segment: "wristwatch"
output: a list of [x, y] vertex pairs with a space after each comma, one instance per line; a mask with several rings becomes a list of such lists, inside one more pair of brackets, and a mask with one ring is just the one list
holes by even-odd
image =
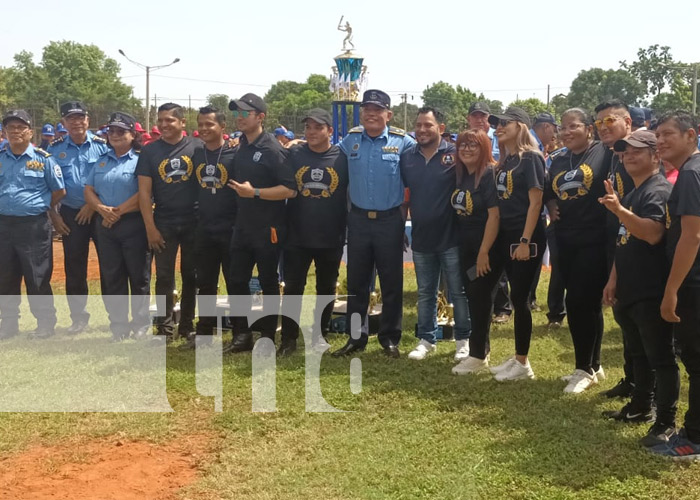
[[260, 199], [260, 190], [259, 188], [255, 188], [254, 191], [254, 197]]
[[525, 237], [521, 237], [520, 239], [520, 243], [523, 244], [529, 244], [529, 239]]

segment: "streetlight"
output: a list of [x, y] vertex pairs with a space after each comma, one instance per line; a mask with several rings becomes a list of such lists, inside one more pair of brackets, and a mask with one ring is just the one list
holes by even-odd
[[693, 69], [692, 98], [692, 114], [695, 115], [697, 107], [697, 98], [698, 76], [698, 71], [700, 67], [700, 63], [694, 63], [682, 64], [677, 66], [673, 66], [665, 63], [661, 63], [661, 65], [669, 69], [676, 70], [686, 70], [690, 67], [694, 68]]
[[150, 72], [170, 66], [180, 61], [180, 58], [175, 58], [171, 63], [163, 65], [155, 66], [148, 66], [140, 63], [131, 59], [125, 54], [123, 50], [119, 49], [118, 52], [129, 61], [142, 69], [145, 69], [146, 73], [146, 128], [145, 126], [146, 131], [150, 133]]

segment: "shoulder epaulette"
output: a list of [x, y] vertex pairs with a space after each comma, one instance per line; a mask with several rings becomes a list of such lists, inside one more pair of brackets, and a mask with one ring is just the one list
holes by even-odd
[[35, 147], [34, 150], [35, 151], [42, 156], [47, 158], [51, 156], [51, 154], [41, 148]]
[[402, 129], [391, 126], [389, 128], [389, 133], [395, 135], [404, 136], [406, 135], [406, 131]]
[[102, 137], [96, 135], [92, 137], [92, 140], [98, 143], [105, 144], [107, 144], [107, 140]]
[[363, 131], [363, 127], [361, 126], [356, 126], [358, 127], [354, 127], [347, 132], [349, 133], [362, 133]]
[[63, 142], [64, 140], [64, 136], [61, 136], [53, 140], [50, 144], [51, 146], [59, 144]]

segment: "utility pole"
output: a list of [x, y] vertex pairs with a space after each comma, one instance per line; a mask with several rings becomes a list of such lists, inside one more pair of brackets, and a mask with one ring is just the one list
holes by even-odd
[[550, 84], [548, 84], [547, 87], [547, 109], [549, 109], [550, 105]]
[[694, 67], [693, 77], [692, 100], [693, 98], [692, 107], [692, 114], [695, 115], [697, 106], [697, 98], [698, 76], [698, 68], [700, 65], [700, 63], [696, 63], [692, 66]]
[[403, 127], [405, 131], [407, 128], [407, 94], [405, 93], [400, 95], [403, 105], [404, 120]]

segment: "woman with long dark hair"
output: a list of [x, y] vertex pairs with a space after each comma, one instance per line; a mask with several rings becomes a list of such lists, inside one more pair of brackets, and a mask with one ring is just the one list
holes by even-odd
[[451, 198], [451, 202], [457, 214], [460, 243], [460, 263], [472, 321], [472, 333], [470, 337], [470, 355], [452, 369], [452, 373], [459, 375], [478, 372], [488, 367], [489, 335], [493, 305], [493, 294], [500, 275], [492, 271], [492, 267], [501, 267], [494, 245], [499, 230], [499, 218], [498, 199], [493, 169], [495, 163], [491, 151], [491, 141], [483, 130], [467, 130], [459, 135], [457, 139], [456, 177], [457, 181], [456, 188]]

